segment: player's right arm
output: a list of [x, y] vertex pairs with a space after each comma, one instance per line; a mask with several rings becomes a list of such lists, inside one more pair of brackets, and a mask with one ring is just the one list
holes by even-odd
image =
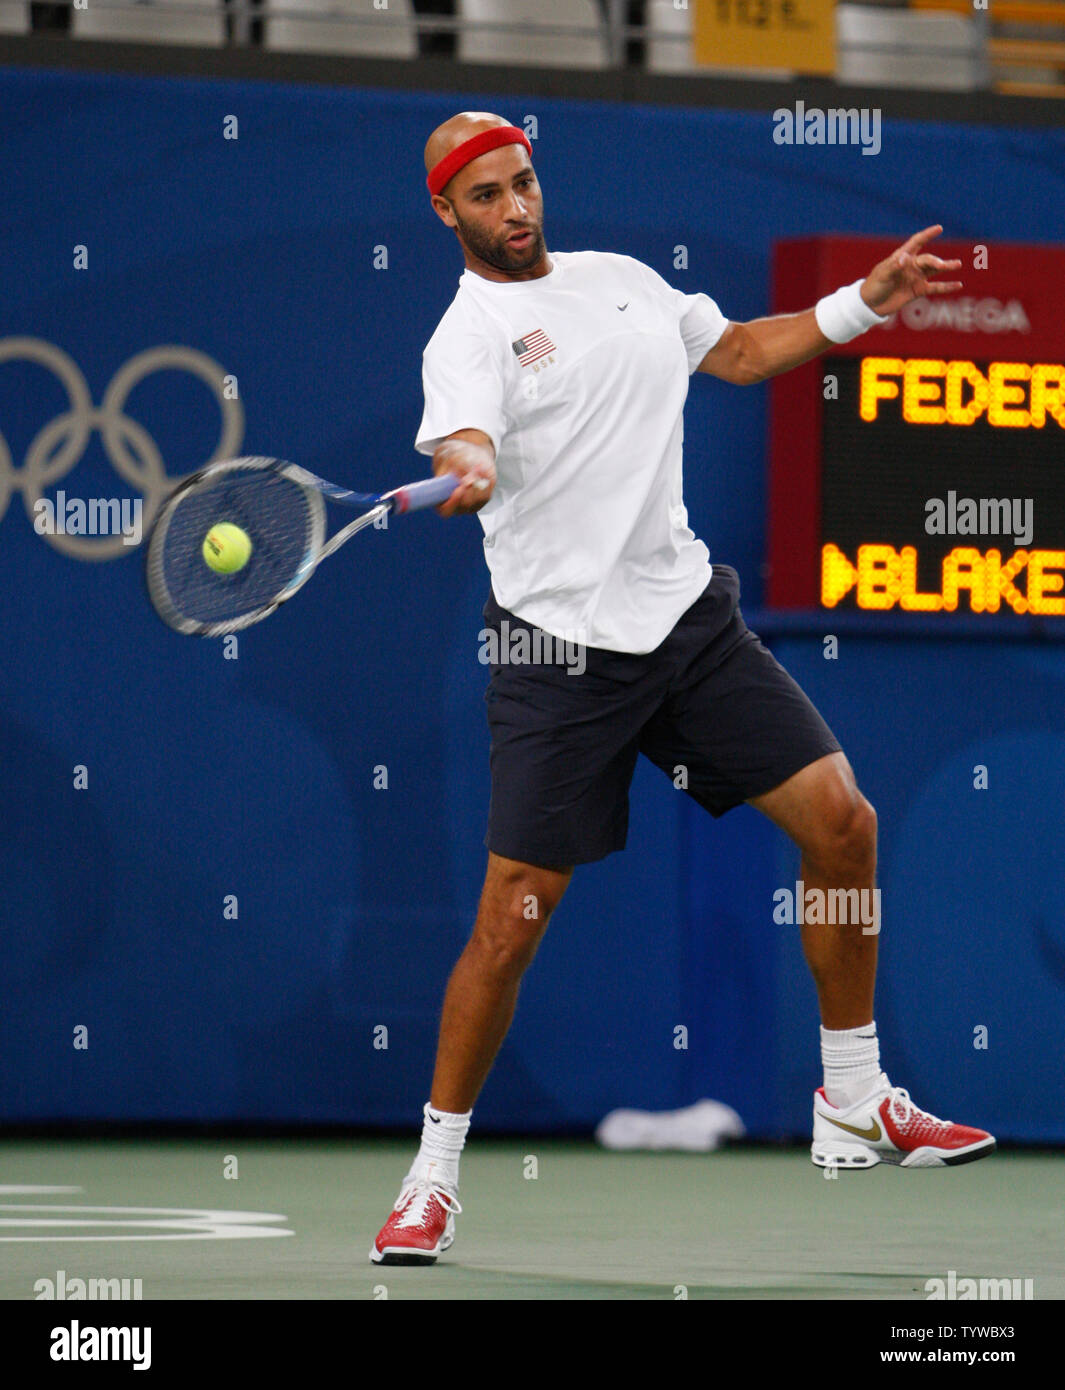
[[432, 466], [433, 474], [453, 473], [463, 479], [447, 501], [436, 509], [442, 517], [477, 512], [491, 498], [496, 481], [495, 450], [490, 437], [484, 432], [475, 428], [465, 428], [451, 434], [440, 442], [433, 451]]

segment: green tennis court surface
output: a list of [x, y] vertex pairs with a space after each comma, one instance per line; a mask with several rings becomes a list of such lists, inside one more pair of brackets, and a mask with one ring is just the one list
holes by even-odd
[[[1006, 1152], [961, 1168], [906, 1172], [885, 1167], [828, 1178], [810, 1163], [807, 1149], [737, 1148], [713, 1155], [612, 1154], [586, 1142], [472, 1140], [462, 1160], [462, 1204], [455, 1245], [433, 1268], [371, 1267], [367, 1252], [394, 1199], [416, 1146], [415, 1140], [211, 1139], [159, 1141], [4, 1141], [0, 1154], [0, 1298], [33, 1299], [40, 1279], [141, 1279], [142, 1299], [674, 1299], [685, 1289], [690, 1299], [927, 1299], [926, 1281], [937, 1278], [1033, 1279], [1035, 1300], [1065, 1298], [1065, 1200], [1060, 1156]], [[13, 1190], [73, 1187], [80, 1192]]]

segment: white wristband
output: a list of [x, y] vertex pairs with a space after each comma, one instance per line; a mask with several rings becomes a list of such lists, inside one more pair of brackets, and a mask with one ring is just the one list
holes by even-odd
[[884, 321], [883, 317], [868, 306], [861, 297], [860, 290], [863, 280], [858, 280], [819, 300], [815, 307], [815, 318], [820, 331], [833, 342], [840, 343], [849, 342], [877, 324]]

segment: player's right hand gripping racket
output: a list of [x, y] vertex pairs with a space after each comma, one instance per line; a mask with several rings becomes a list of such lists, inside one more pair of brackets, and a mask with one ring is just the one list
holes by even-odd
[[[361, 494], [336, 486], [291, 463], [266, 457], [245, 457], [213, 463], [186, 478], [165, 503], [154, 526], [147, 550], [147, 581], [152, 603], [163, 620], [179, 633], [209, 637], [227, 635], [267, 618], [307, 582], [319, 563], [360, 530], [387, 516], [434, 506], [446, 501], [460, 481], [454, 474], [439, 475], [380, 494]], [[204, 558], [205, 537], [222, 522], [240, 528], [251, 541], [250, 558], [234, 573], [218, 573]], [[348, 506], [369, 509], [326, 541], [324, 495]]]

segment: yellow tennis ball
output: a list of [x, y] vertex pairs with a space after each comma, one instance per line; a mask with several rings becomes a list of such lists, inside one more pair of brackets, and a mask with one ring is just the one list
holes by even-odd
[[213, 525], [204, 540], [202, 550], [205, 562], [215, 573], [230, 574], [238, 572], [247, 564], [252, 552], [252, 543], [247, 533], [235, 524], [224, 522]]

